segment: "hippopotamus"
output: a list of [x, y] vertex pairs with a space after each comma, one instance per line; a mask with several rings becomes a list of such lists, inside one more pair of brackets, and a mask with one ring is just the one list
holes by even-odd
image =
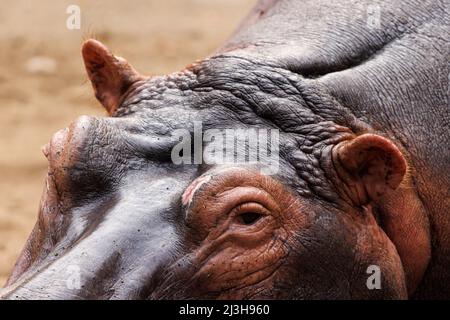
[[[260, 0], [234, 33], [222, 46], [209, 56], [167, 76], [142, 75], [123, 58], [116, 56], [103, 44], [93, 38], [84, 42], [81, 53], [96, 97], [109, 114], [105, 117], [82, 116], [54, 135], [43, 149], [49, 165], [37, 222], [0, 296], [4, 299], [412, 299], [450, 298], [450, 123], [448, 61], [449, 8], [447, 0], [370, 1]], [[258, 155], [258, 161], [226, 161], [220, 156], [219, 136], [205, 135], [210, 130], [261, 133], [276, 132], [270, 145], [277, 148]], [[232, 160], [247, 149], [247, 139], [231, 150]], [[268, 160], [276, 153], [276, 167], [266, 170]]]

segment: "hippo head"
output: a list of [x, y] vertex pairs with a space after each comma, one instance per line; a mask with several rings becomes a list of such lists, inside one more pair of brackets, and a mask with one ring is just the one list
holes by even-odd
[[[49, 165], [37, 223], [2, 293], [2, 298], [103, 299], [165, 299], [204, 298], [237, 299], [257, 298], [290, 299], [405, 298], [422, 271], [419, 263], [408, 263], [408, 251], [390, 234], [392, 218], [377, 204], [403, 182], [407, 163], [396, 144], [359, 121], [324, 90], [313, 82], [280, 66], [228, 52], [198, 62], [177, 73], [166, 76], [142, 77], [124, 59], [113, 56], [99, 41], [87, 40], [82, 51], [87, 71], [98, 99], [107, 110], [109, 117], [80, 117], [67, 128], [57, 133], [43, 150]], [[258, 139], [255, 158], [250, 159], [250, 143]]]

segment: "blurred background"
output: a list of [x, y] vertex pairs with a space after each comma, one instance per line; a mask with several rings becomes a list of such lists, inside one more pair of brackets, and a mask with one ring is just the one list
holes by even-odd
[[[95, 99], [85, 73], [80, 53], [80, 47], [84, 39], [94, 37], [103, 42], [117, 55], [124, 57], [142, 74], [164, 74], [179, 70], [188, 64], [209, 54], [229, 36], [257, 0], [135, 0], [131, 1], [115, 0], [62, 0], [24, 0], [4, 1], [0, 2], [0, 252], [0, 287], [3, 285], [35, 222], [47, 164], [39, 148], [49, 141], [53, 133], [66, 126], [79, 115], [104, 115], [103, 110]], [[69, 15], [66, 11], [69, 5], [78, 5], [81, 10], [81, 29], [71, 31], [65, 26]]]

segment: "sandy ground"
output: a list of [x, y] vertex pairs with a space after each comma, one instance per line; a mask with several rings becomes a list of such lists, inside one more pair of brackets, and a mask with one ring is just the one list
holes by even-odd
[[[66, 126], [80, 114], [103, 115], [103, 110], [92, 95], [92, 91], [85, 75], [80, 54], [80, 45], [84, 39], [94, 36], [105, 43], [117, 54], [127, 58], [142, 74], [161, 74], [179, 70], [189, 63], [208, 54], [226, 39], [256, 0], [135, 0], [131, 1], [113, 0], [92, 1], [72, 0], [67, 1], [45, 0], [36, 1], [16, 0], [0, 2], [0, 202], [0, 287], [4, 282], [34, 224], [47, 164], [39, 148], [48, 141], [53, 133]], [[71, 3], [81, 7], [81, 30], [66, 29], [67, 8]]]

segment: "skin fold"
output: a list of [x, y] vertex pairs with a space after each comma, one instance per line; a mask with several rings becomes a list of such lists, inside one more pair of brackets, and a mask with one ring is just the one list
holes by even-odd
[[[36, 225], [0, 297], [6, 299], [415, 299], [450, 298], [450, 178], [448, 80], [448, 5], [443, 1], [259, 1], [232, 37], [213, 55], [166, 76], [144, 76], [96, 40], [87, 40], [81, 50], [96, 97], [109, 113], [107, 117], [82, 116], [55, 135], [43, 150], [50, 163]], [[279, 169], [274, 175], [263, 174], [256, 165], [212, 163], [174, 164], [170, 153], [180, 140], [173, 133], [180, 128], [193, 134], [195, 121], [201, 121], [203, 129], [278, 129], [280, 137]], [[379, 267], [382, 287], [371, 290], [367, 285], [370, 266]], [[380, 25], [375, 27], [367, 23], [370, 10], [380, 10]], [[76, 270], [79, 286], [71, 286], [66, 282]]]

